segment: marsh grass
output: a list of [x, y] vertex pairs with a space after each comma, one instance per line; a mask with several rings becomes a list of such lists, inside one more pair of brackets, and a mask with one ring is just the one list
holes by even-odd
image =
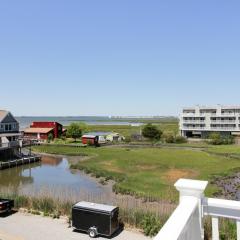
[[[237, 239], [237, 234], [236, 221], [224, 218], [220, 218], [219, 225], [219, 236], [220, 240], [233, 240]], [[207, 217], [204, 222], [204, 240], [211, 240], [212, 238], [212, 230], [211, 217]]]
[[[33, 149], [39, 152], [76, 156], [87, 153], [88, 157], [84, 160], [80, 158], [73, 161], [69, 160], [71, 164], [71, 168], [85, 171], [87, 174], [91, 174], [97, 178], [102, 178], [106, 180], [113, 179], [115, 182], [113, 189], [116, 193], [127, 194], [137, 197], [149, 199], [149, 195], [154, 201], [164, 199], [170, 201], [177, 201], [178, 195], [173, 186], [176, 181], [180, 178], [202, 179], [212, 182], [214, 175], [226, 175], [231, 174], [233, 170], [239, 167], [239, 159], [228, 158], [224, 155], [218, 156], [200, 150], [172, 148], [165, 147], [157, 148], [134, 148], [134, 149], [114, 147], [108, 148], [80, 148], [51, 146], [38, 146]], [[218, 191], [217, 186], [213, 183], [208, 185], [206, 193], [209, 197]], [[172, 174], [176, 172], [179, 174]]]
[[[159, 202], [147, 201], [147, 199], [136, 199], [133, 197], [127, 196], [99, 194], [99, 195], [83, 192], [78, 194], [67, 190], [63, 191], [61, 188], [62, 197], [58, 191], [50, 188], [38, 189], [29, 191], [27, 196], [26, 192], [20, 190], [16, 191], [15, 189], [9, 187], [0, 189], [0, 197], [14, 199], [16, 211], [21, 208], [27, 209], [31, 214], [46, 216], [50, 216], [54, 218], [58, 218], [61, 216], [67, 216], [70, 222], [71, 218], [71, 211], [72, 205], [78, 201], [86, 201], [114, 205], [119, 206], [120, 211], [119, 214], [120, 221], [127, 227], [142, 229], [147, 235], [153, 235], [157, 233], [174, 209], [176, 205], [166, 202]], [[146, 226], [146, 222], [149, 222], [148, 226]]]

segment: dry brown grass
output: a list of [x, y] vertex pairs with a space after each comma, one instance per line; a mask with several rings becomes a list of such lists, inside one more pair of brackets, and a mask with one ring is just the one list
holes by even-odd
[[118, 173], [122, 173], [124, 172], [123, 169], [122, 169], [115, 165], [115, 163], [111, 161], [105, 161], [101, 163], [103, 164], [102, 165], [105, 167], [106, 167], [107, 170], [112, 171]]
[[171, 183], [175, 183], [178, 179], [183, 178], [196, 178], [199, 174], [199, 172], [195, 170], [185, 169], [170, 169], [164, 174], [163, 178], [164, 180]]

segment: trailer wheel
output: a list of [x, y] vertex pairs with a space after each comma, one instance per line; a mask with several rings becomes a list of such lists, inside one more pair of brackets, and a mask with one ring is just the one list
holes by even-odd
[[93, 238], [95, 238], [97, 236], [97, 232], [96, 228], [90, 228], [88, 232], [90, 237]]

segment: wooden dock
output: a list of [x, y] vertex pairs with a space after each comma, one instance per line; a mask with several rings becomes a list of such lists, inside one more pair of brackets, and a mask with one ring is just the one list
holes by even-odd
[[26, 157], [19, 159], [14, 160], [5, 162], [0, 162], [0, 170], [3, 170], [4, 169], [16, 167], [21, 165], [33, 163], [38, 162], [42, 159], [41, 158], [40, 156], [33, 156], [29, 157]]

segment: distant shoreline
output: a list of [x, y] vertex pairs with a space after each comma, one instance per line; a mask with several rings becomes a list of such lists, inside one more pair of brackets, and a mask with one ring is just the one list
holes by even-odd
[[174, 122], [178, 121], [178, 119], [174, 117], [162, 117], [156, 118], [158, 117], [148, 118], [126, 118], [120, 117], [122, 118], [112, 117], [113, 118], [105, 117], [101, 117], [95, 116], [89, 117], [85, 116], [73, 117], [75, 116], [69, 117], [57, 117], [51, 116], [53, 117], [43, 116], [36, 117], [27, 116], [24, 116], [20, 117], [16, 117], [20, 124], [20, 128], [24, 128], [29, 127], [32, 122], [35, 121], [55, 121], [60, 123], [64, 126], [68, 126], [69, 125], [73, 122], [83, 122], [89, 125], [107, 125], [111, 126], [112, 125], [125, 126], [129, 125], [130, 126], [134, 125], [135, 126], [140, 126], [144, 124], [149, 122], [153, 123], [170, 122]]

